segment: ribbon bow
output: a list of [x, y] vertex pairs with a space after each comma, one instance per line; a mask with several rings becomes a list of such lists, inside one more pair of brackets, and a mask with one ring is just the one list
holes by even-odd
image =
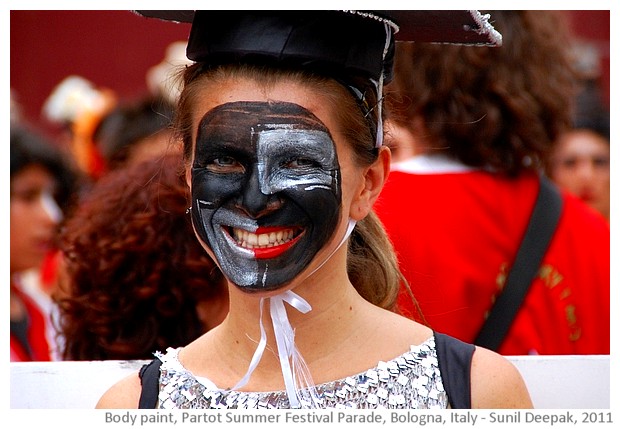
[[284, 303], [285, 302], [304, 314], [312, 309], [308, 302], [290, 290], [269, 298], [260, 298], [260, 326], [261, 338], [254, 354], [247, 372], [241, 380], [234, 386], [233, 390], [243, 387], [249, 380], [251, 375], [261, 359], [265, 349], [267, 341], [262, 319], [264, 304], [266, 299], [270, 301], [270, 314], [274, 330], [280, 363], [288, 398], [292, 408], [302, 408], [302, 401], [301, 388], [305, 387], [311, 400], [306, 402], [306, 407], [315, 407], [318, 396], [315, 391], [313, 382], [306, 364], [295, 345], [294, 339], [295, 333], [289, 321]]

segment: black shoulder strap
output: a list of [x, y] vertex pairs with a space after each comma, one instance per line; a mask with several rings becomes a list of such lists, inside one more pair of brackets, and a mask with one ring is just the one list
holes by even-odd
[[159, 391], [159, 369], [162, 363], [163, 362], [155, 357], [150, 363], [143, 365], [139, 372], [142, 387], [138, 409], [155, 409], [157, 404]]
[[438, 361], [444, 387], [447, 394], [451, 409], [471, 409], [471, 363], [473, 354], [475, 350], [475, 346], [461, 341], [455, 338], [439, 333], [434, 333]]
[[507, 278], [503, 292], [499, 295], [474, 343], [480, 346], [496, 351], [501, 345], [524, 298], [540, 267], [541, 262], [548, 248], [557, 226], [562, 210], [563, 200], [557, 188], [546, 177], [541, 177], [539, 194], [527, 228], [525, 236], [517, 253], [516, 258]]

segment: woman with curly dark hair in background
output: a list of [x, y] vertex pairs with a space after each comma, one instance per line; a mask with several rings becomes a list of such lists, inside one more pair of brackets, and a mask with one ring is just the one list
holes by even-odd
[[227, 314], [227, 295], [220, 271], [193, 236], [192, 226], [187, 214], [188, 200], [181, 155], [172, 150], [168, 155], [109, 173], [96, 184], [63, 230], [62, 240], [65, 273], [57, 299], [61, 312], [60, 329], [64, 343], [64, 358], [72, 360], [133, 359], [151, 358], [154, 351], [185, 344], [218, 324]]
[[[575, 91], [569, 36], [559, 15], [552, 11], [492, 11], [493, 23], [503, 36], [503, 47], [474, 49], [464, 46], [398, 43], [395, 58], [395, 78], [390, 87], [388, 128], [394, 161], [388, 181], [375, 207], [397, 250], [401, 267], [430, 326], [467, 342], [474, 342], [490, 309], [504, 287], [544, 179], [540, 170], [560, 133], [571, 125], [571, 101]], [[562, 194], [560, 220], [532, 284], [507, 333], [496, 350], [503, 354], [609, 354], [610, 228], [574, 198]], [[406, 308], [409, 302], [403, 294], [399, 307]]]

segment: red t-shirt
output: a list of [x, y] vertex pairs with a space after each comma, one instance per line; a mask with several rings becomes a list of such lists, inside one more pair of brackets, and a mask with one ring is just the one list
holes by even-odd
[[[473, 342], [494, 300], [501, 288], [525, 232], [539, 188], [539, 178], [533, 173], [511, 179], [480, 170], [460, 169], [437, 173], [432, 171], [419, 173], [392, 171], [375, 207], [396, 249], [403, 274], [408, 281], [424, 317], [431, 328], [468, 342]], [[610, 354], [610, 231], [607, 221], [575, 198], [563, 193], [564, 206], [558, 227], [543, 261], [539, 274], [531, 287], [499, 352], [506, 355], [535, 354]], [[414, 306], [407, 294], [401, 293], [398, 304], [405, 315], [412, 315]]]
[[49, 323], [47, 317], [37, 303], [25, 293], [17, 286], [11, 285], [12, 291], [18, 295], [24, 306], [28, 314], [28, 328], [26, 334], [31, 353], [30, 355], [16, 335], [10, 334], [10, 354], [11, 361], [51, 361], [50, 348], [46, 335], [47, 324]]

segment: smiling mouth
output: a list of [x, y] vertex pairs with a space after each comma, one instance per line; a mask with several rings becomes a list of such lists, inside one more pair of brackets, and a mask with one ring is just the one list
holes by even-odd
[[293, 246], [300, 238], [303, 234], [303, 229], [299, 228], [263, 227], [253, 233], [239, 228], [232, 228], [232, 233], [231, 235], [239, 247], [252, 251], [257, 259], [264, 259], [276, 257], [280, 255]]

